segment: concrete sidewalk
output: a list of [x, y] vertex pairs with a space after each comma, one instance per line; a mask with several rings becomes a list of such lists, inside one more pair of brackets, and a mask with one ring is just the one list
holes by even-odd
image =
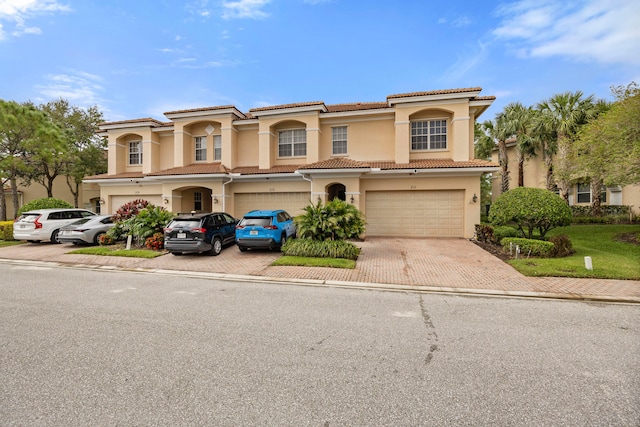
[[0, 248], [0, 260], [44, 261], [88, 268], [118, 268], [141, 271], [185, 274], [233, 279], [275, 282], [299, 282], [319, 286], [366, 287], [379, 289], [442, 292], [490, 295], [501, 295], [640, 303], [640, 281], [560, 278], [533, 278], [523, 276], [507, 264], [467, 240], [461, 239], [427, 239], [370, 238], [357, 244], [363, 249], [354, 270], [347, 269], [270, 266], [271, 262], [280, 256], [278, 252], [258, 251], [239, 252], [235, 246], [225, 248], [219, 256], [195, 255], [176, 256], [168, 254], [152, 259], [67, 254], [77, 248], [71, 245], [29, 244]]

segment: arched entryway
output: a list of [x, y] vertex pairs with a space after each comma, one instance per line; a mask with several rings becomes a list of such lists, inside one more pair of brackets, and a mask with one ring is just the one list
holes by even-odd
[[343, 201], [346, 201], [346, 188], [343, 184], [335, 183], [328, 186], [326, 191], [328, 196], [328, 201], [334, 200], [336, 198]]

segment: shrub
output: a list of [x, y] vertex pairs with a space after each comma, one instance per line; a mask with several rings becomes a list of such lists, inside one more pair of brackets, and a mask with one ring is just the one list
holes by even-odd
[[499, 196], [491, 206], [489, 218], [492, 225], [502, 225], [515, 224], [521, 236], [527, 238], [532, 238], [534, 231], [538, 231], [542, 239], [551, 228], [570, 224], [571, 218], [571, 210], [562, 198], [550, 191], [544, 189], [523, 187], [517, 187]]
[[164, 249], [164, 234], [159, 232], [153, 234], [153, 236], [147, 238], [145, 242], [145, 246], [149, 249], [154, 250], [160, 250]]
[[502, 239], [501, 243], [503, 250], [508, 252], [512, 244], [515, 250], [516, 244], [520, 249], [520, 253], [524, 256], [550, 257], [554, 247], [553, 243], [547, 241], [531, 239], [506, 237], [506, 238]]
[[476, 224], [475, 229], [476, 239], [480, 242], [488, 243], [493, 241], [494, 230], [492, 226], [488, 224]]
[[553, 236], [548, 240], [554, 245], [550, 254], [551, 257], [564, 257], [568, 256], [573, 253], [572, 244], [568, 236], [564, 235], [559, 235]]
[[0, 239], [7, 241], [9, 241], [14, 240], [13, 235], [13, 221], [4, 221], [0, 222]]
[[137, 215], [139, 211], [145, 208], [149, 205], [149, 202], [143, 199], [137, 199], [126, 203], [119, 208], [116, 213], [114, 217], [114, 222], [118, 222], [126, 220], [131, 218]]
[[120, 233], [121, 239], [130, 233], [136, 240], [137, 244], [142, 245], [146, 238], [150, 237], [156, 233], [162, 233], [164, 228], [170, 222], [174, 215], [163, 207], [159, 207], [148, 203], [146, 208], [142, 209], [135, 215], [130, 218], [116, 224], [110, 231], [119, 227], [114, 233]]
[[40, 198], [42, 199], [37, 199], [23, 205], [17, 212], [17, 216], [19, 216], [24, 212], [37, 209], [62, 208], [73, 208], [74, 206], [67, 202], [63, 200], [54, 198]]
[[361, 250], [351, 242], [336, 240], [334, 241], [330, 240], [322, 241], [307, 239], [290, 239], [283, 245], [281, 249], [284, 255], [291, 256], [326, 258], [342, 258], [356, 260]]
[[491, 241], [495, 244], [500, 244], [503, 238], [512, 237], [518, 237], [518, 230], [512, 227], [508, 226], [497, 226], [493, 228], [493, 237]]
[[320, 200], [316, 205], [310, 204], [304, 208], [305, 213], [295, 218], [298, 236], [304, 239], [321, 240], [339, 240], [355, 238], [359, 237], [365, 230], [365, 222], [361, 213], [355, 206], [335, 198], [324, 206]]
[[110, 236], [108, 232], [107, 233], [100, 236], [98, 241], [101, 246], [114, 245], [116, 241], [112, 236]]

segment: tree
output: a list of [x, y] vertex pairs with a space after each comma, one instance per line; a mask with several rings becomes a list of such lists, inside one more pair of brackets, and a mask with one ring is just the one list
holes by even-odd
[[597, 215], [601, 214], [600, 197], [604, 185], [626, 185], [640, 182], [640, 92], [636, 87], [636, 95], [631, 89], [622, 92], [626, 97], [622, 97], [594, 120], [582, 127], [575, 142], [577, 154], [576, 163], [581, 174], [589, 179], [591, 185], [592, 199], [592, 214]]
[[497, 142], [499, 154], [499, 162], [501, 170], [501, 193], [506, 193], [509, 189], [509, 174], [507, 148], [506, 141], [510, 136], [509, 131], [506, 127], [506, 122], [504, 113], [498, 113], [496, 116], [494, 121], [484, 121], [481, 126], [485, 134], [491, 139]]
[[45, 186], [50, 194], [53, 185], [53, 181], [57, 176], [64, 175], [68, 186], [74, 197], [74, 206], [78, 206], [79, 191], [83, 178], [88, 175], [93, 175], [106, 172], [107, 164], [105, 153], [106, 144], [104, 140], [95, 135], [99, 125], [103, 120], [102, 114], [95, 105], [85, 110], [75, 106], [71, 106], [67, 100], [59, 99], [40, 106], [41, 108], [62, 131], [63, 139], [61, 149], [53, 159], [41, 156], [39, 167], [32, 177]]
[[[30, 164], [28, 160], [35, 153], [44, 151], [58, 140], [59, 132], [56, 126], [41, 112], [29, 103], [21, 104], [11, 101], [0, 100], [0, 176], [10, 182], [14, 212], [18, 212], [19, 206], [17, 180], [21, 177], [28, 176], [30, 169]], [[1, 219], [6, 220], [6, 209], [0, 212]], [[3, 190], [0, 194], [0, 198], [4, 199], [5, 195]], [[0, 200], [0, 206], [6, 206], [6, 202]]]
[[501, 225], [514, 224], [523, 237], [531, 239], [535, 230], [539, 232], [540, 238], [544, 238], [547, 232], [553, 228], [569, 224], [572, 217], [571, 209], [563, 200], [554, 193], [545, 189], [522, 187], [517, 187], [499, 196], [492, 205], [489, 216], [489, 222], [495, 225]]
[[518, 184], [519, 187], [524, 186], [524, 163], [526, 159], [535, 155], [535, 147], [533, 129], [534, 126], [535, 112], [532, 107], [526, 107], [518, 101], [505, 106], [504, 117], [505, 134], [510, 134], [511, 137], [515, 137], [516, 145]]
[[[546, 147], [547, 155], [555, 155], [555, 160], [552, 167], [548, 168], [548, 173], [552, 171], [555, 183], [559, 187], [561, 195], [568, 204], [568, 193], [571, 182], [571, 177], [574, 172], [574, 164], [571, 160], [571, 149], [572, 139], [579, 127], [584, 124], [597, 113], [592, 95], [585, 98], [581, 91], [559, 93], [538, 104], [539, 113], [538, 130], [539, 136], [545, 140], [553, 135], [555, 140]], [[549, 190], [549, 181], [546, 186]]]

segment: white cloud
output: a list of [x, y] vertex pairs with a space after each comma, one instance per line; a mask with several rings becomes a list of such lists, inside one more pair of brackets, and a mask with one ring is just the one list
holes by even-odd
[[499, 39], [516, 41], [514, 49], [520, 55], [535, 57], [565, 56], [584, 61], [614, 64], [640, 65], [640, 26], [637, 21], [640, 16], [640, 1], [610, 0], [606, 2], [599, 0], [588, 0], [577, 3], [546, 0], [539, 1], [524, 0], [499, 7], [497, 13], [502, 19], [501, 25], [492, 32]]
[[102, 84], [102, 78], [92, 74], [80, 71], [72, 71], [68, 74], [52, 74], [46, 76], [47, 83], [35, 87], [46, 99], [51, 100], [61, 98], [67, 99], [73, 104], [85, 107], [102, 104], [102, 98], [99, 93], [104, 92]]
[[13, 28], [9, 32], [14, 36], [20, 36], [24, 34], [42, 34], [41, 29], [35, 26], [28, 26], [26, 22], [40, 15], [73, 11], [68, 5], [60, 3], [56, 0], [0, 0], [0, 21], [4, 21], [5, 24], [0, 24], [0, 40], [6, 39], [6, 32], [10, 30], [3, 25], [8, 24]]
[[225, 0], [222, 3], [223, 10], [222, 17], [225, 19], [242, 19], [246, 18], [251, 19], [261, 19], [265, 18], [269, 15], [261, 9], [272, 1], [270, 0], [237, 0], [233, 1]]

